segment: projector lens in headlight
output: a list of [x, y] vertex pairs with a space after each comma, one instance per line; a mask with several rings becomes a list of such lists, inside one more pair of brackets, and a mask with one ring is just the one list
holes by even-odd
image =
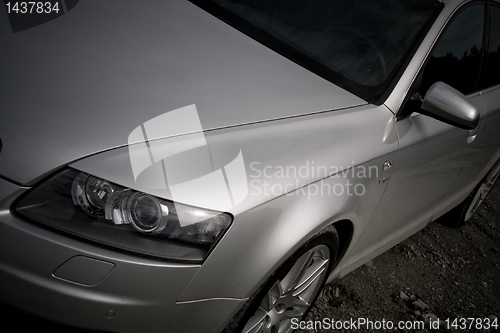
[[[16, 211], [26, 217], [49, 226], [98, 243], [137, 253], [161, 258], [195, 262], [203, 261], [231, 224], [233, 218], [228, 214], [190, 206], [177, 203], [117, 185], [106, 180], [72, 169], [67, 169], [27, 193], [16, 206]], [[181, 217], [183, 223], [178, 222]]]
[[126, 212], [130, 213], [130, 221], [136, 230], [146, 233], [159, 233], [167, 226], [169, 210], [167, 206], [154, 197], [150, 195], [142, 193], [135, 193], [127, 202]]
[[71, 192], [74, 203], [80, 206], [84, 211], [90, 215], [95, 216], [104, 215], [104, 208], [107, 200], [113, 191], [112, 185], [108, 182], [104, 180], [84, 173], [80, 173], [73, 182]]

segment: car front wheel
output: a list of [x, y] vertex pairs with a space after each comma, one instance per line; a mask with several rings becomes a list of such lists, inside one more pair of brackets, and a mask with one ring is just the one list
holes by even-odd
[[330, 231], [321, 233], [311, 239], [298, 251], [282, 265], [257, 294], [240, 324], [243, 328], [237, 331], [244, 333], [287, 333], [293, 331], [293, 322], [298, 323], [308, 312], [321, 291], [331, 269], [331, 264], [335, 260], [338, 247], [338, 237], [333, 226]]

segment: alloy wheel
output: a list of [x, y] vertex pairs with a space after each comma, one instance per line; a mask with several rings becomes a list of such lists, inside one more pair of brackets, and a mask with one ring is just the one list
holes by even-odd
[[258, 308], [252, 317], [249, 319], [242, 332], [245, 333], [287, 333], [292, 332], [292, 319], [296, 318], [299, 320], [305, 315], [311, 306], [320, 290], [328, 271], [328, 263], [330, 259], [330, 249], [325, 245], [318, 245], [303, 254], [293, 265], [283, 278], [276, 281], [264, 296]]
[[465, 215], [464, 221], [466, 222], [471, 219], [474, 214], [475, 214], [490, 192], [494, 185], [500, 174], [500, 166], [497, 165], [496, 168], [492, 169], [488, 174], [479, 188], [475, 194], [469, 206]]

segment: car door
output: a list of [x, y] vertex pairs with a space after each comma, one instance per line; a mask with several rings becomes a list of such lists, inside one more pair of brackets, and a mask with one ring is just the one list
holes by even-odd
[[[481, 151], [471, 159], [470, 164], [483, 166], [483, 171], [493, 164], [500, 156], [500, 83], [500, 3], [495, 3], [491, 2], [490, 19], [489, 40], [485, 74], [481, 93], [485, 109], [485, 118], [484, 125], [481, 132], [478, 136], [478, 142], [481, 146]], [[488, 164], [483, 162], [489, 161]]]
[[469, 193], [500, 157], [500, 75], [500, 4], [491, 2], [487, 17], [489, 18], [488, 41], [486, 45], [485, 55], [483, 62], [483, 76], [480, 80], [481, 92], [481, 101], [484, 106], [484, 117], [477, 132], [475, 140], [471, 145], [473, 149], [470, 157], [456, 181], [450, 189], [449, 194], [462, 192]]
[[475, 132], [453, 126], [419, 113], [421, 104], [419, 100], [434, 82], [443, 81], [463, 93], [481, 109], [483, 104], [477, 84], [479, 77], [485, 17], [485, 3], [475, 3], [461, 9], [448, 23], [419, 74], [411, 92], [412, 100], [408, 101], [399, 111], [396, 126], [399, 138], [399, 151], [397, 159], [393, 165], [394, 170], [385, 194], [378, 208], [357, 244], [353, 246], [350, 260], [345, 262], [345, 266], [351, 265], [355, 268], [375, 256], [422, 228], [433, 219], [435, 207], [442, 203], [467, 161], [473, 149], [473, 137]]

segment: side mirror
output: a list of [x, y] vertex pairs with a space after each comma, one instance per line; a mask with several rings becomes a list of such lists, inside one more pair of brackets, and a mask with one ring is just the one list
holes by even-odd
[[480, 113], [476, 105], [469, 99], [457, 90], [442, 82], [437, 82], [430, 87], [423, 99], [421, 107], [423, 114], [460, 128], [467, 129], [474, 129], [478, 127]]

